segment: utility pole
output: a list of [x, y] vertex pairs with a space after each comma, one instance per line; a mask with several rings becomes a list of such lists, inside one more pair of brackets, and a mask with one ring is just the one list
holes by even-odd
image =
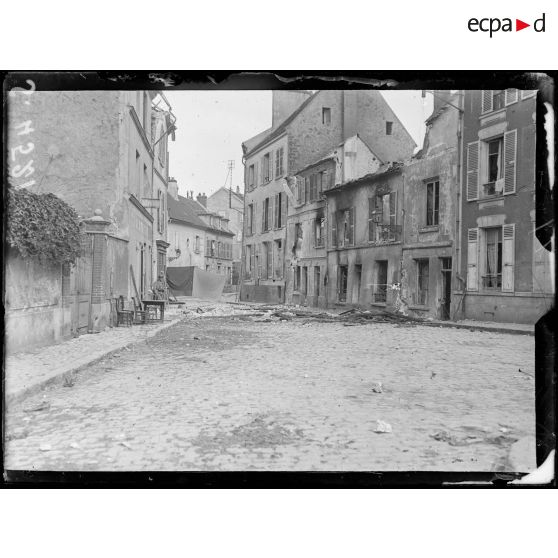
[[229, 208], [232, 208], [232, 172], [235, 166], [235, 161], [233, 160], [228, 160], [228, 166], [229, 186]]

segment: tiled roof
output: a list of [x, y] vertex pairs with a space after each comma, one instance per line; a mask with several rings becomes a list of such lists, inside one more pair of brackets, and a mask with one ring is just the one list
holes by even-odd
[[168, 194], [167, 199], [168, 210], [170, 219], [177, 220], [201, 229], [208, 229], [207, 224], [197, 215], [201, 212], [205, 212], [205, 208], [194, 199], [184, 197], [179, 195], [177, 200]]

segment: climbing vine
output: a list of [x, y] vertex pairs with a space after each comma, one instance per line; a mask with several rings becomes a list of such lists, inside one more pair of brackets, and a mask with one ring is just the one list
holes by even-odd
[[25, 189], [15, 190], [9, 189], [7, 204], [7, 241], [10, 246], [15, 247], [24, 258], [36, 257], [42, 262], [53, 262], [62, 264], [74, 262], [80, 253], [80, 235], [78, 215], [69, 205], [53, 194], [35, 194]]

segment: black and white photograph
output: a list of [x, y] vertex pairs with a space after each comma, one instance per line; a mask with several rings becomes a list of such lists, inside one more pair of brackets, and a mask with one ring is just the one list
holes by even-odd
[[4, 471], [14, 473], [193, 473], [454, 473], [465, 482], [474, 473], [510, 481], [532, 473], [546, 461], [552, 434], [538, 407], [551, 350], [547, 344], [555, 294], [553, 197], [554, 161], [553, 80], [543, 73], [485, 74], [482, 85], [442, 74], [413, 86], [369, 80], [335, 82], [313, 77], [291, 86], [274, 73], [234, 74], [224, 80], [199, 84], [164, 73], [135, 78], [121, 74], [12, 72], [5, 79], [5, 255], [4, 266], [5, 349]]

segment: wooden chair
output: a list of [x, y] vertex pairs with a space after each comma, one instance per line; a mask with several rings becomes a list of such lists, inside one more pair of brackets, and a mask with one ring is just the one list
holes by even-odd
[[124, 309], [123, 302], [123, 297], [119, 297], [121, 298], [110, 299], [111, 309], [116, 315], [116, 327], [123, 325], [132, 326], [133, 322], [133, 312], [129, 310]]
[[140, 301], [136, 301], [136, 297], [132, 297], [131, 296], [134, 308], [133, 312], [134, 316], [134, 323], [139, 324], [146, 324], [148, 317], [148, 313], [142, 307]]

